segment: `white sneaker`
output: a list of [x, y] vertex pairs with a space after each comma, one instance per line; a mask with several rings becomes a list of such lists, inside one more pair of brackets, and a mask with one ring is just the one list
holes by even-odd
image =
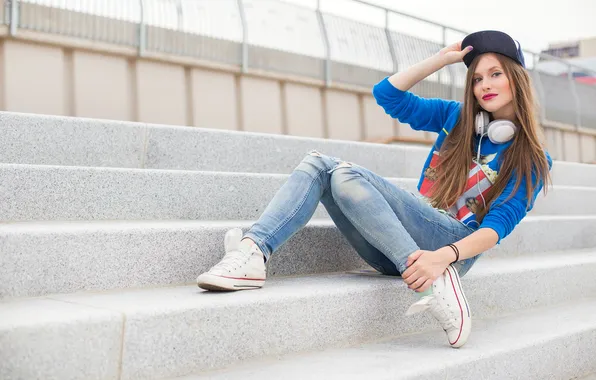
[[264, 255], [257, 246], [253, 244], [250, 248], [241, 247], [240, 243], [242, 239], [242, 230], [239, 228], [235, 228], [226, 232], [224, 240], [225, 250], [226, 254], [222, 260], [207, 272], [200, 275], [197, 279], [197, 283], [200, 288], [208, 290], [212, 290], [229, 291], [261, 288], [264, 284], [266, 277], [266, 267], [264, 261]]
[[421, 300], [411, 305], [405, 315], [410, 315], [429, 310], [433, 316], [437, 319], [447, 334], [450, 345], [455, 348], [459, 348], [465, 344], [471, 331], [471, 315], [469, 306], [464, 294], [457, 271], [452, 265], [449, 265], [444, 273], [433, 283], [432, 288], [433, 294], [428, 296], [424, 296]]

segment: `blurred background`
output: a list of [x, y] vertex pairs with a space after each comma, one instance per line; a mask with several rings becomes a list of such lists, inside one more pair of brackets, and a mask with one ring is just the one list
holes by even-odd
[[[85, 117], [380, 143], [432, 144], [431, 134], [413, 131], [384, 114], [371, 95], [372, 86], [384, 77], [420, 61], [476, 30], [497, 29], [508, 33], [521, 44], [541, 107], [540, 116], [551, 155], [556, 159], [596, 164], [596, 0], [567, 0], [564, 7], [547, 7], [543, 2], [503, 0], [497, 3], [466, 0], [435, 1], [271, 0], [4, 0], [0, 7], [0, 109], [6, 111]], [[411, 89], [420, 96], [462, 100], [466, 68], [463, 63], [445, 67]]]

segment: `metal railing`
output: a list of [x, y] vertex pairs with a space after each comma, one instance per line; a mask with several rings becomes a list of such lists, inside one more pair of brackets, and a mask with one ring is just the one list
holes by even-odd
[[[254, 68], [321, 79], [328, 86], [335, 82], [370, 87], [386, 76], [411, 65], [435, 53], [444, 46], [462, 39], [468, 32], [359, 0], [313, 0], [311, 8], [276, 0], [5, 0], [2, 18], [13, 36], [22, 29], [58, 34], [136, 48], [141, 56], [150, 51], [192, 57], [240, 66], [244, 72]], [[524, 50], [525, 59], [538, 95], [543, 119], [578, 126], [596, 128], [596, 86], [585, 78], [596, 78], [596, 71], [570, 64], [558, 58]], [[423, 96], [462, 100], [466, 69], [463, 63], [448, 66], [416, 85], [412, 90]]]

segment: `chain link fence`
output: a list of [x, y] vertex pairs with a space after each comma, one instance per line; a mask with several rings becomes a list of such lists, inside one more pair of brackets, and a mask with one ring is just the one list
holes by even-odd
[[[388, 75], [405, 68], [434, 54], [444, 46], [462, 39], [468, 32], [456, 29], [357, 0], [312, 0], [310, 7], [277, 0], [5, 0], [0, 15], [13, 36], [23, 29], [61, 35], [135, 48], [141, 56], [149, 51], [190, 57], [239, 66], [245, 71], [252, 68], [302, 76], [323, 80], [328, 85], [334, 82], [369, 87]], [[543, 119], [578, 126], [596, 128], [596, 86], [585, 78], [596, 78], [596, 72], [585, 68], [573, 66], [563, 60], [542, 54], [523, 51], [539, 97]], [[462, 63], [446, 67], [416, 85], [412, 91], [422, 96], [462, 100], [466, 66]]]

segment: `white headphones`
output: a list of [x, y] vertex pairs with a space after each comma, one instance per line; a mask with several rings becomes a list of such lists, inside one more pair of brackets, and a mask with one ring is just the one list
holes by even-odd
[[508, 120], [495, 120], [490, 122], [489, 114], [485, 111], [481, 111], [476, 115], [475, 124], [475, 129], [477, 134], [481, 136], [488, 135], [489, 140], [495, 144], [502, 144], [511, 140], [514, 136], [517, 130], [515, 124]]
[[[500, 119], [489, 122], [490, 120], [489, 114], [485, 111], [481, 111], [476, 115], [475, 126], [476, 133], [481, 137], [478, 145], [476, 161], [480, 166], [480, 160], [481, 144], [483, 136], [488, 136], [490, 141], [495, 144], [502, 144], [511, 140], [514, 136], [517, 130], [515, 124], [508, 120]], [[476, 186], [483, 202], [484, 207], [487, 207], [485, 199], [480, 189], [479, 172], [478, 170], [476, 173]], [[474, 222], [478, 223], [475, 220], [471, 222]]]

